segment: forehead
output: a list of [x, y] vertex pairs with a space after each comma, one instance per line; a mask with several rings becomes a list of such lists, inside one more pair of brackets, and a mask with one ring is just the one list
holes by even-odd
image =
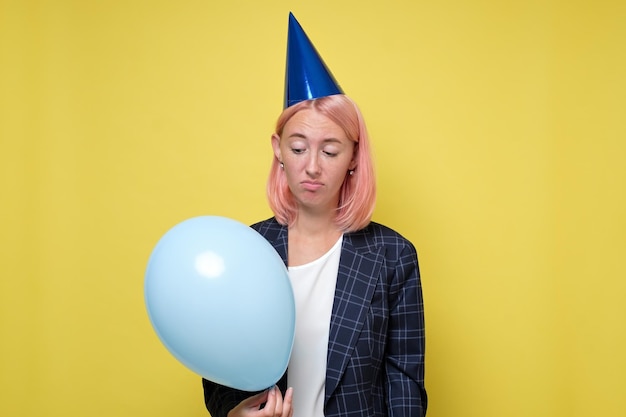
[[345, 132], [338, 124], [326, 116], [314, 109], [305, 109], [298, 112], [291, 117], [285, 125], [283, 131], [283, 137], [289, 138], [292, 137], [300, 137], [313, 140], [314, 139], [324, 140], [333, 139], [341, 141], [349, 141]]

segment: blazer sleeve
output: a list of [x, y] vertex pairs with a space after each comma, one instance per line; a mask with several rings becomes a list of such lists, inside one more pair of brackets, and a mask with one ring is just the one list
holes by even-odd
[[203, 378], [202, 381], [204, 392], [205, 405], [211, 416], [212, 417], [226, 417], [228, 413], [232, 409], [245, 399], [258, 393], [259, 392], [250, 392], [242, 391], [224, 386], [218, 384]]
[[[245, 399], [260, 393], [261, 391], [251, 392], [239, 390], [221, 385], [203, 378], [202, 380], [205, 404], [208, 411], [212, 417], [226, 417], [228, 413], [232, 409]], [[287, 388], [287, 376], [286, 372], [276, 384], [284, 396]]]
[[418, 262], [416, 250], [410, 242], [406, 242], [399, 255], [389, 293], [390, 313], [388, 340], [388, 349], [385, 364], [385, 370], [389, 416], [421, 416], [426, 415], [427, 397], [424, 382], [425, 336], [423, 300]]

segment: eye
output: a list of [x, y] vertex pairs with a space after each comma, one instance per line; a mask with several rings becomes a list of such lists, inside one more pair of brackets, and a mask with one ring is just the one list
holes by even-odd
[[334, 157], [338, 155], [340, 151], [337, 146], [332, 145], [330, 146], [327, 145], [322, 148], [322, 153], [327, 156], [330, 157]]
[[301, 154], [305, 152], [305, 148], [293, 147], [291, 149], [292, 153], [297, 154], [295, 155]]

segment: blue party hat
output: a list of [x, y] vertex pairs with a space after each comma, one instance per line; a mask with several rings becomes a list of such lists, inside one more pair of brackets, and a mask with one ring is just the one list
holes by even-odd
[[343, 91], [313, 45], [308, 37], [292, 13], [290, 11], [289, 18], [286, 72], [285, 77], [285, 88], [284, 109], [302, 101], [338, 94], [343, 94]]

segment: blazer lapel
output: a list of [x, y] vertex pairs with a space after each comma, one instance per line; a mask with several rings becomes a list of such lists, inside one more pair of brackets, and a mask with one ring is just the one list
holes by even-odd
[[346, 368], [349, 358], [364, 324], [365, 319], [378, 279], [384, 256], [382, 247], [374, 248], [368, 247], [364, 233], [358, 233], [344, 235], [344, 239], [340, 261], [334, 298], [329, 336], [326, 377], [325, 400], [326, 404], [336, 388]]

